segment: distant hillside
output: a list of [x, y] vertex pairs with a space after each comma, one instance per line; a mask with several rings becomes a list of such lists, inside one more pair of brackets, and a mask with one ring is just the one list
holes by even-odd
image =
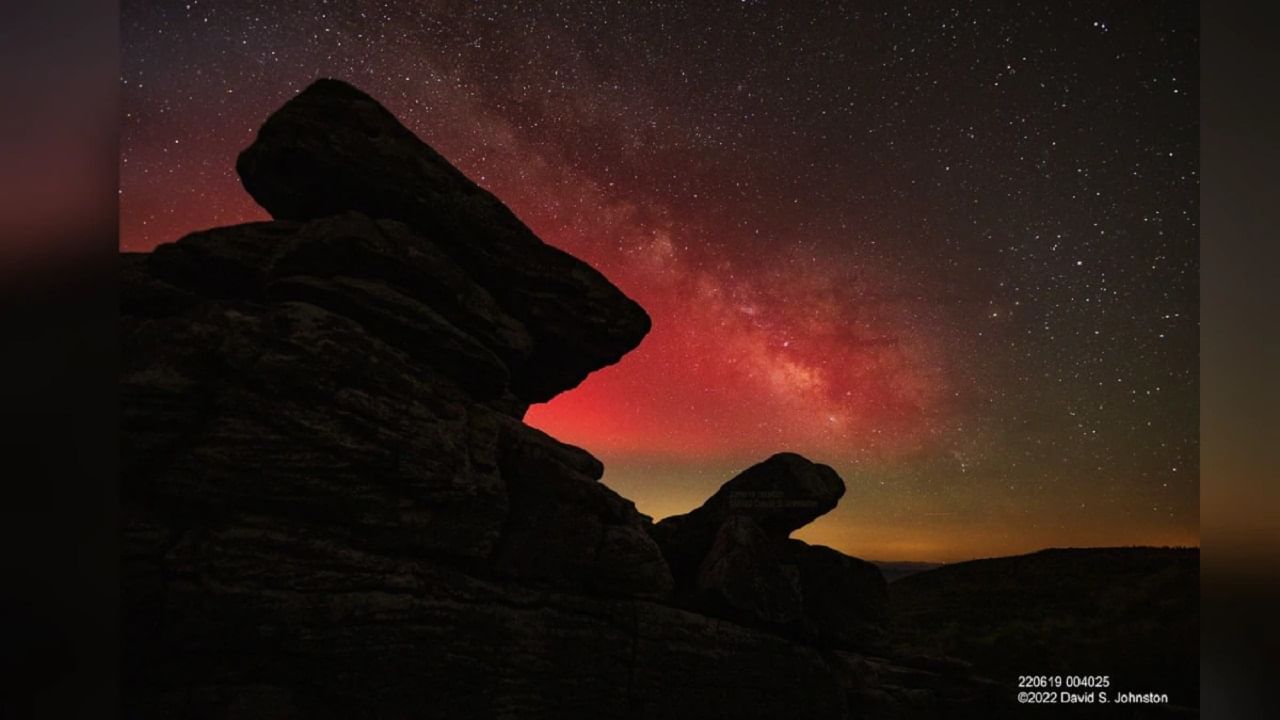
[[879, 568], [886, 581], [891, 583], [906, 576], [934, 569], [940, 567], [942, 563], [906, 561], [870, 561]]
[[1199, 550], [1194, 548], [1134, 548], [1050, 549], [1027, 555], [950, 564], [897, 579], [889, 585], [895, 637], [904, 651], [952, 656], [968, 661], [998, 681], [1016, 683], [1020, 674], [1110, 675], [1113, 691], [1165, 692], [1176, 705], [1195, 707], [1199, 701]]

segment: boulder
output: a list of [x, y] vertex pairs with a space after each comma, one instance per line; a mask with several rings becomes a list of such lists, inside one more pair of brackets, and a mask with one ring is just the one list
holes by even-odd
[[795, 453], [779, 453], [747, 469], [727, 482], [700, 507], [686, 514], [666, 518], [656, 525], [653, 532], [677, 578], [693, 578], [725, 521], [732, 517], [749, 517], [768, 536], [779, 543], [791, 533], [834, 508], [846, 490], [838, 474], [828, 466], [814, 463]]
[[[131, 267], [125, 284], [126, 307], [146, 306], [146, 313], [125, 316], [126, 490], [142, 498], [195, 508], [207, 519], [249, 513], [337, 519], [338, 527], [372, 545], [484, 564], [486, 572], [601, 593], [660, 597], [671, 591], [670, 573], [635, 506], [598, 482], [604, 468], [586, 452], [557, 441], [511, 417], [524, 411], [508, 392], [509, 361], [528, 349], [523, 328], [427, 240], [400, 223], [349, 213], [316, 221], [256, 223], [197, 233], [165, 246]], [[165, 292], [181, 301], [163, 303]]]
[[728, 481], [696, 511], [662, 520], [651, 530], [671, 568], [678, 602], [701, 612], [787, 633], [819, 645], [852, 648], [873, 648], [882, 645], [887, 614], [887, 585], [878, 567], [823, 546], [813, 546], [788, 537], [791, 532], [835, 507], [846, 487], [833, 469], [791, 453], [781, 453], [751, 467]]
[[270, 116], [251, 145], [240, 154], [236, 167], [248, 192], [277, 219], [304, 221], [355, 210], [375, 218], [399, 220], [437, 245], [495, 297], [507, 313], [521, 322], [533, 340], [530, 354], [512, 367], [512, 391], [526, 403], [542, 402], [580, 383], [590, 371], [614, 363], [636, 346], [650, 328], [649, 316], [591, 266], [543, 242], [495, 197], [468, 179], [367, 94], [339, 80], [319, 79]]

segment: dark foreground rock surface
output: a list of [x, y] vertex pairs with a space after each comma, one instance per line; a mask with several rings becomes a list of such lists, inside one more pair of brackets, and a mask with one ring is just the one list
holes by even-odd
[[875, 639], [884, 617], [884, 581], [874, 566], [788, 537], [791, 532], [834, 507], [845, 487], [831, 469], [785, 453], [746, 471], [694, 513], [656, 525], [601, 482], [601, 462], [522, 423], [527, 406], [566, 390], [636, 346], [650, 327], [645, 312], [591, 267], [539, 241], [501, 202], [470, 182], [369, 97], [338, 81], [319, 81], [273, 115], [237, 164], [247, 188], [278, 219], [195, 233], [146, 255], [122, 255], [125, 714], [130, 717], [235, 718], [731, 718], [992, 717], [1007, 692], [950, 665], [881, 657]]

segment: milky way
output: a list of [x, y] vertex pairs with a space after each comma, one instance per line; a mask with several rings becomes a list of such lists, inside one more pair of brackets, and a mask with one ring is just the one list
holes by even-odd
[[540, 237], [593, 263], [651, 313], [654, 329], [636, 352], [527, 416], [529, 422], [602, 457], [607, 482], [657, 518], [696, 506], [732, 473], [779, 450], [794, 450], [837, 467], [850, 486], [840, 508], [800, 534], [868, 558], [931, 560], [1013, 553], [1053, 545], [1198, 544], [1198, 23], [1192, 3], [762, 3], [756, 2], [442, 3], [123, 2], [122, 248], [143, 251], [193, 230], [266, 217], [239, 186], [232, 164], [267, 114], [318, 76], [341, 77], [372, 94], [465, 173], [504, 200]]

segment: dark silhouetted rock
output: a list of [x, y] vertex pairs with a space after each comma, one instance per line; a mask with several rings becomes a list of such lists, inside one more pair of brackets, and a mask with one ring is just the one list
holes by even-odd
[[677, 578], [692, 578], [706, 556], [722, 524], [733, 516], [749, 517], [769, 536], [778, 541], [784, 540], [792, 532], [834, 508], [845, 491], [844, 483], [831, 467], [814, 463], [795, 453], [779, 453], [744, 471], [727, 482], [699, 508], [689, 513], [664, 519], [655, 526], [654, 533]]
[[824, 546], [812, 546], [798, 540], [788, 540], [784, 552], [797, 573], [799, 586], [803, 588], [803, 615], [806, 635], [840, 645], [855, 647], [875, 647], [883, 644], [885, 625], [888, 619], [888, 597], [886, 581], [877, 566]]
[[[301, 223], [282, 221], [248, 224], [194, 233], [178, 242], [158, 247], [147, 259], [147, 267], [154, 277], [218, 300], [256, 302], [294, 300], [325, 308], [369, 326], [381, 339], [456, 379], [481, 398], [495, 398], [507, 388], [511, 366], [521, 364], [531, 352], [531, 341], [525, 328], [501, 309], [491, 295], [431, 243], [415, 235], [400, 222], [371, 219], [357, 212]], [[512, 411], [522, 415], [525, 406], [519, 403]]]
[[314, 83], [268, 118], [252, 145], [240, 154], [236, 167], [249, 193], [277, 219], [308, 220], [356, 210], [372, 217], [400, 220], [437, 245], [496, 298], [504, 310], [522, 323], [533, 340], [531, 355], [512, 367], [512, 392], [527, 403], [540, 402], [580, 383], [589, 372], [615, 362], [638, 343], [651, 327], [647, 314], [590, 266], [540, 240], [498, 199], [469, 180], [368, 95], [340, 81], [324, 79]]
[[833, 471], [794, 455], [778, 455], [736, 477], [700, 510], [657, 526], [603, 484], [600, 461], [521, 422], [528, 404], [566, 389], [635, 346], [649, 326], [645, 313], [591, 268], [538, 240], [493, 197], [476, 187], [365, 95], [341, 83], [322, 80], [274, 114], [238, 165], [248, 188], [280, 219], [197, 232], [147, 254], [121, 257], [124, 697], [128, 717], [259, 718], [849, 718], [941, 707], [942, 690], [973, 685], [963, 674], [941, 675], [847, 652], [879, 609], [884, 591], [856, 560], [786, 539], [788, 533], [834, 506], [845, 488]]
[[718, 615], [753, 624], [785, 625], [796, 621], [801, 617], [802, 601], [800, 586], [793, 566], [784, 564], [777, 543], [766, 534], [753, 519], [746, 516], [731, 516], [721, 525], [707, 554], [698, 568], [694, 583], [698, 606], [708, 609]]
[[876, 566], [828, 548], [789, 539], [789, 533], [835, 507], [845, 490], [844, 483], [830, 467], [813, 463], [794, 453], [781, 453], [753, 466], [726, 483], [699, 508], [690, 513], [665, 519], [651, 529], [676, 579], [677, 602], [693, 609], [740, 622], [781, 630], [817, 643], [852, 648], [882, 646], [887, 614], [887, 593], [884, 579]]
[[604, 470], [597, 459], [577, 448], [563, 444], [516, 421], [503, 418], [498, 459], [500, 471], [506, 481], [511, 505], [521, 511], [510, 515], [502, 542], [494, 554], [495, 565], [503, 574], [529, 581], [543, 581], [560, 588], [658, 598], [665, 598], [673, 588], [670, 572], [645, 528], [650, 521], [637, 512], [633, 504], [596, 482]]

